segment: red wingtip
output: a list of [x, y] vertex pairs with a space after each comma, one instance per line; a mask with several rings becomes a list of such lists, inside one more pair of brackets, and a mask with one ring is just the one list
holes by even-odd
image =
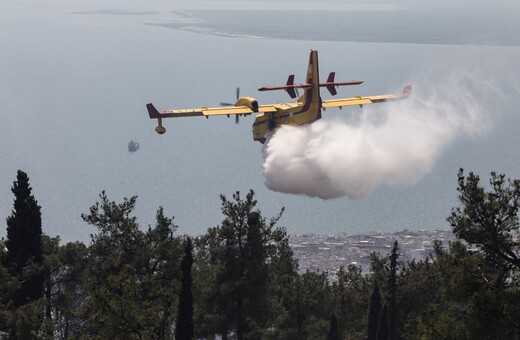
[[153, 104], [150, 103], [146, 105], [149, 115], [149, 116], [151, 119], [158, 118], [160, 117], [160, 113], [158, 111], [153, 105]]

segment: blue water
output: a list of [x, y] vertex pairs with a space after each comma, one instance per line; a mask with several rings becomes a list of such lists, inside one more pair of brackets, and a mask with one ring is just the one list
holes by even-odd
[[261, 10], [183, 10], [174, 13], [184, 18], [178, 22], [165, 21], [156, 24], [168, 27], [189, 28], [194, 23], [216, 33], [233, 35], [246, 34], [251, 36], [295, 40], [301, 40], [367, 42], [384, 42], [433, 44], [520, 45], [520, 28], [518, 24], [519, 6], [514, 10], [500, 6], [487, 7], [471, 6], [464, 8], [452, 8], [408, 7], [374, 8], [370, 11], [348, 10], [301, 10], [297, 7], [289, 11]]
[[[80, 215], [96, 202], [101, 191], [106, 190], [110, 199], [120, 202], [123, 197], [139, 195], [135, 213], [143, 226], [153, 223], [157, 207], [163, 206], [167, 215], [174, 216], [180, 233], [199, 234], [221, 222], [219, 194], [231, 196], [233, 192], [254, 189], [263, 215], [272, 216], [283, 206], [287, 208], [281, 223], [292, 233], [357, 233], [375, 230], [426, 229], [448, 228], [445, 220], [456, 201], [456, 174], [460, 167], [480, 173], [484, 179], [493, 169], [514, 178], [520, 178], [519, 136], [517, 132], [520, 122], [518, 89], [520, 48], [513, 46], [483, 46], [432, 44], [373, 43], [270, 39], [229, 38], [164, 28], [145, 24], [168, 21], [177, 6], [164, 2], [153, 3], [136, 1], [122, 3], [90, 2], [67, 3], [58, 1], [2, 1], [0, 8], [0, 219], [4, 222], [12, 208], [13, 197], [10, 190], [18, 168], [28, 172], [34, 195], [42, 207], [44, 231], [51, 236], [60, 235], [64, 241], [85, 240], [96, 230], [82, 221]], [[261, 145], [252, 141], [251, 131], [252, 117], [243, 118], [238, 126], [231, 118], [166, 120], [167, 134], [159, 136], [153, 130], [156, 124], [148, 119], [145, 104], [152, 101], [158, 108], [195, 107], [233, 100], [235, 86], [263, 102], [282, 102], [289, 99], [284, 93], [260, 93], [255, 91], [260, 86], [282, 83], [290, 73], [302, 79], [310, 48], [319, 50], [321, 73], [336, 71], [337, 79], [365, 79], [365, 84], [356, 93], [342, 89], [344, 95], [365, 95], [395, 91], [418, 78], [433, 77], [438, 84], [446, 76], [458, 70], [476, 71], [496, 82], [504, 93], [490, 108], [495, 127], [485, 135], [456, 140], [443, 154], [430, 173], [415, 185], [402, 188], [380, 188], [369, 197], [359, 200], [344, 198], [329, 201], [268, 191], [263, 184]], [[100, 9], [143, 11], [142, 15], [121, 15], [111, 12], [101, 15], [88, 15], [75, 13]], [[132, 139], [141, 143], [136, 153], [127, 152], [127, 142]], [[325, 116], [338, 117], [349, 112], [329, 110]], [[490, 105], [487, 97], [482, 105]]]

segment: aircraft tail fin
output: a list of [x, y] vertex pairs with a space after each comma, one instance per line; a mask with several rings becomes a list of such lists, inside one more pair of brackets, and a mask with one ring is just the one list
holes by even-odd
[[319, 89], [320, 87], [319, 79], [318, 56], [318, 52], [315, 50], [311, 50], [309, 57], [308, 67], [306, 77], [306, 83], [305, 83], [308, 87], [305, 88], [304, 93], [301, 98], [301, 102], [314, 102], [319, 103], [320, 99]]

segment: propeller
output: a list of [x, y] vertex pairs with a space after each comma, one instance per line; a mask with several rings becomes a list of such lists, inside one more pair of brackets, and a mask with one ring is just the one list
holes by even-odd
[[[220, 102], [220, 105], [223, 106], [234, 106], [235, 104], [230, 103], [226, 102]], [[236, 98], [237, 102], [240, 96], [240, 89], [238, 86], [236, 89]], [[239, 122], [239, 115], [235, 115], [235, 123], [238, 124]]]

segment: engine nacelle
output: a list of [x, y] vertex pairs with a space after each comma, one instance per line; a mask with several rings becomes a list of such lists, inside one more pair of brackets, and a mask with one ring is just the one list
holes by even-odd
[[242, 97], [238, 99], [238, 100], [235, 104], [235, 106], [245, 106], [249, 108], [254, 112], [259, 112], [259, 105], [256, 99], [251, 97]]

